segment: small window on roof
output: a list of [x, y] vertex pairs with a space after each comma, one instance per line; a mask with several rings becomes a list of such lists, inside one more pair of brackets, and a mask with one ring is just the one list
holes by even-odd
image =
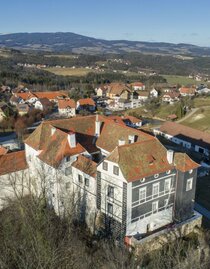
[[189, 174], [192, 174], [193, 170], [192, 168], [189, 172]]
[[155, 174], [154, 177], [154, 178], [158, 178], [159, 176], [159, 174]]

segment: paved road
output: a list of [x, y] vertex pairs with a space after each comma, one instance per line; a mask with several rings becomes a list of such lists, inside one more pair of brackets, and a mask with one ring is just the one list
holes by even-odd
[[191, 110], [191, 112], [179, 120], [175, 122], [180, 123], [185, 120], [192, 116], [195, 112], [196, 112], [201, 108], [195, 108]]
[[195, 203], [194, 206], [195, 210], [197, 211], [204, 216], [210, 220], [210, 211], [209, 211], [205, 208], [199, 204], [197, 203]]

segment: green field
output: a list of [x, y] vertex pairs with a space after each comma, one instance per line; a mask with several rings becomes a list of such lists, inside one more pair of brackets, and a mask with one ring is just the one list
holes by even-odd
[[51, 54], [49, 55], [44, 55], [44, 57], [50, 58], [54, 57], [61, 58], [70, 59], [74, 59], [75, 57], [75, 55], [61, 54]]
[[202, 83], [206, 83], [203, 81], [197, 81], [194, 79], [192, 79], [188, 77], [184, 76], [168, 75], [160, 75], [167, 79], [167, 82], [170, 84], [180, 84], [184, 86], [190, 84], [194, 85], [198, 85]]
[[192, 116], [181, 122], [181, 124], [197, 129], [202, 130], [200, 131], [205, 131], [210, 133], [210, 107], [208, 108], [201, 108], [192, 115]]
[[201, 97], [197, 98], [194, 99], [194, 107], [196, 108], [206, 106], [210, 106], [210, 96], [208, 97], [204, 97], [206, 98]]
[[68, 76], [86, 76], [89, 72], [93, 72], [93, 70], [84, 68], [61, 68], [54, 67], [50, 68], [45, 68], [44, 70], [48, 71], [57, 75]]

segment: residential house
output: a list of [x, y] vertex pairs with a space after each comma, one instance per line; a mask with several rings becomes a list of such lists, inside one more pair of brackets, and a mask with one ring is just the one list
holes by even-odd
[[110, 83], [110, 84], [106, 86], [108, 90], [107, 91], [107, 97], [108, 97], [112, 99], [118, 98], [119, 99], [126, 99], [126, 100], [130, 99], [130, 95], [131, 91], [129, 87], [125, 84], [121, 83]]
[[132, 105], [131, 101], [126, 99], [120, 99], [122, 98], [119, 99], [117, 104], [118, 104], [119, 109], [126, 110], [124, 109], [128, 109], [132, 107]]
[[179, 90], [181, 96], [194, 96], [196, 92], [196, 88], [190, 87], [181, 87]]
[[20, 99], [21, 101], [20, 100], [19, 104], [25, 103], [34, 104], [38, 99], [38, 97], [33, 93], [29, 91], [30, 92], [20, 92], [14, 93], [14, 95], [15, 97]]
[[149, 97], [149, 95], [150, 93], [146, 91], [137, 91], [138, 95], [138, 99], [142, 101], [143, 102], [145, 102]]
[[181, 124], [173, 122], [164, 122], [162, 126], [158, 130], [154, 130], [155, 134], [159, 134], [163, 136], [169, 140], [188, 149], [193, 151], [198, 152], [207, 156], [210, 156], [210, 134], [207, 133]]
[[162, 101], [165, 102], [170, 103], [168, 104], [173, 104], [178, 101], [180, 100], [180, 93], [175, 91], [170, 91], [172, 92], [166, 92], [162, 97]]
[[133, 82], [135, 83], [131, 83], [131, 88], [135, 91], [141, 90], [145, 90], [145, 85], [141, 82]]
[[24, 104], [24, 100], [20, 97], [13, 95], [12, 95], [9, 102], [10, 102], [11, 105], [17, 106], [19, 104]]
[[48, 98], [44, 97], [45, 98], [39, 98], [34, 104], [34, 108], [37, 109], [44, 111], [44, 110], [47, 111], [52, 109], [53, 105], [53, 104]]
[[104, 86], [101, 86], [95, 89], [95, 91], [97, 96], [100, 97], [106, 97], [106, 94], [108, 90], [108, 88]]
[[150, 97], [153, 98], [157, 98], [159, 94], [158, 92], [154, 87], [151, 91], [150, 89]]
[[58, 111], [60, 115], [65, 115], [63, 116], [71, 117], [76, 115], [76, 104], [74, 100], [72, 99], [61, 99], [59, 100], [58, 101]]
[[77, 101], [76, 108], [79, 111], [84, 110], [92, 112], [94, 112], [96, 108], [95, 103], [93, 100], [94, 99], [88, 98], [83, 98], [85, 99], [80, 99]]
[[59, 99], [63, 99], [68, 98], [68, 94], [64, 91], [54, 91], [52, 92], [34, 92], [35, 96], [36, 95], [38, 99], [42, 99], [45, 98], [52, 102], [53, 102], [57, 103]]
[[130, 127], [137, 128], [142, 126], [142, 120], [137, 118], [133, 116], [124, 116], [123, 118], [123, 122], [128, 126]]

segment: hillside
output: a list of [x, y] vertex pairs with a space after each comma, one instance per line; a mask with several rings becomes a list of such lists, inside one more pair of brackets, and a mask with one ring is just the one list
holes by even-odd
[[193, 45], [187, 44], [175, 44], [159, 42], [144, 42], [138, 41], [116, 40], [108, 40], [98, 39], [77, 34], [68, 32], [67, 33], [59, 32], [56, 33], [26, 33], [4, 34], [0, 35], [0, 47], [7, 47], [17, 49], [43, 50], [48, 51], [83, 53], [90, 54], [113, 53], [142, 52], [141, 53], [166, 55], [170, 54], [177, 55], [210, 56], [210, 47], [201, 47]]

